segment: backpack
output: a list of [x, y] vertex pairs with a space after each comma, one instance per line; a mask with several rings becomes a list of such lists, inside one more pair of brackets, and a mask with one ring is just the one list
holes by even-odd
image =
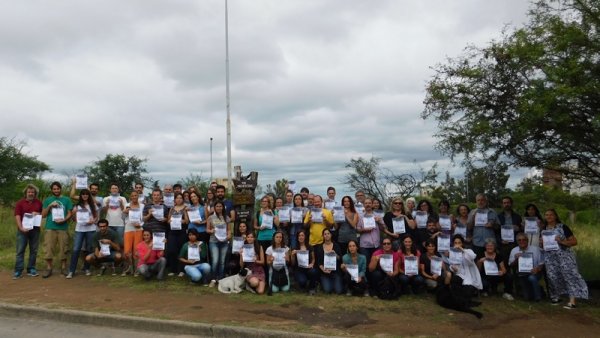
[[383, 280], [378, 283], [377, 290], [377, 295], [380, 299], [387, 300], [392, 300], [400, 298], [400, 289], [397, 281], [393, 277], [387, 276]]

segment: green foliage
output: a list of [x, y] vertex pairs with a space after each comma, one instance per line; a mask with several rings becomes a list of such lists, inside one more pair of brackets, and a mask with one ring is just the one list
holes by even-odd
[[483, 48], [473, 46], [467, 47], [464, 54], [434, 68], [435, 74], [428, 84], [422, 117], [435, 119], [438, 123], [438, 148], [453, 158], [462, 153], [467, 161], [507, 159], [514, 166], [552, 168], [571, 178], [577, 178], [588, 183], [600, 184], [600, 139], [596, 133], [600, 128], [600, 61], [600, 2], [596, 0], [539, 0], [529, 14], [529, 23], [519, 29], [504, 32], [502, 40], [491, 42]]
[[209, 180], [203, 178], [202, 173], [196, 174], [190, 173], [187, 177], [183, 178], [179, 181], [185, 189], [194, 186], [200, 192], [202, 196], [206, 196], [206, 192], [207, 192], [210, 185]]
[[268, 184], [266, 186], [266, 194], [272, 194], [276, 196], [276, 197], [285, 198], [285, 194], [287, 190], [288, 180], [284, 178], [277, 180], [276, 181], [274, 185]]
[[134, 187], [135, 182], [142, 182], [146, 185], [153, 182], [152, 179], [143, 176], [147, 171], [145, 164], [147, 160], [139, 158], [135, 155], [128, 157], [122, 154], [107, 154], [104, 159], [95, 161], [82, 170], [88, 175], [88, 183], [99, 183], [101, 192], [108, 192], [111, 184], [116, 183], [123, 193], [129, 191]]
[[0, 185], [3, 189], [0, 189], [0, 203], [9, 203], [18, 200], [22, 195], [23, 186], [22, 182], [26, 180], [35, 180], [39, 178], [39, 175], [46, 171], [50, 170], [50, 167], [45, 163], [38, 160], [36, 156], [32, 156], [28, 155], [23, 152], [24, 142], [4, 137], [0, 137]]

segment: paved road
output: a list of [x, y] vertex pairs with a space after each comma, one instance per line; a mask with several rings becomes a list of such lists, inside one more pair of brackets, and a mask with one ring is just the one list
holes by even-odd
[[49, 321], [33, 319], [24, 319], [13, 317], [0, 317], [0, 337], [5, 338], [21, 338], [25, 337], [32, 338], [46, 338], [50, 337], [71, 338], [79, 337], [92, 338], [112, 338], [129, 337], [158, 338], [177, 337], [177, 338], [198, 337], [187, 335], [159, 334], [146, 331], [141, 331], [111, 328], [106, 328], [98, 326]]

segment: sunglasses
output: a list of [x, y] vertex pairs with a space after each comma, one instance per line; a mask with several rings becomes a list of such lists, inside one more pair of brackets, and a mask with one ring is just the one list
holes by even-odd
[[383, 242], [383, 245], [391, 245], [391, 243], [389, 242]]

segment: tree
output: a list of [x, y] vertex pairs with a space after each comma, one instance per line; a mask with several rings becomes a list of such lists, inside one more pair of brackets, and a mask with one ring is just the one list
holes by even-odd
[[437, 164], [427, 171], [420, 170], [421, 179], [417, 180], [412, 174], [397, 174], [387, 168], [380, 167], [381, 158], [372, 157], [368, 160], [359, 157], [358, 159], [351, 159], [349, 163], [346, 163], [345, 168], [353, 170], [344, 177], [343, 183], [348, 185], [355, 190], [362, 190], [366, 194], [379, 199], [386, 210], [389, 206], [390, 199], [396, 196], [400, 196], [404, 198], [408, 197], [420, 187], [435, 182], [437, 175], [436, 170]]
[[23, 180], [39, 180], [41, 174], [46, 171], [50, 171], [50, 167], [45, 163], [37, 159], [37, 156], [32, 156], [24, 153], [23, 149], [27, 143], [4, 137], [0, 137], [0, 185], [3, 189], [0, 189], [0, 202], [5, 203], [19, 199], [22, 195]]
[[125, 192], [131, 190], [136, 182], [143, 182], [145, 185], [154, 183], [151, 178], [141, 176], [147, 172], [145, 165], [147, 160], [139, 158], [136, 155], [128, 157], [122, 154], [107, 154], [104, 159], [98, 160], [93, 162], [84, 168], [83, 172], [87, 174], [89, 183], [98, 183], [101, 191], [107, 192], [113, 183], [118, 185], [121, 191]]
[[184, 188], [185, 189], [192, 186], [196, 187], [202, 196], [206, 196], [206, 191], [207, 193], [210, 183], [210, 182], [202, 177], [202, 173], [198, 174], [196, 174], [190, 173], [187, 177], [183, 178], [179, 181], [183, 186]]
[[493, 41], [483, 48], [473, 46], [467, 47], [464, 54], [434, 67], [435, 74], [428, 84], [422, 119], [434, 118], [438, 123], [438, 149], [450, 156], [464, 155], [467, 163], [474, 160], [504, 160], [515, 166], [557, 169], [567, 178], [579, 179], [590, 184], [600, 184], [600, 139], [596, 133], [600, 128], [600, 43], [600, 2], [595, 0], [541, 0], [529, 11], [529, 23], [513, 31], [504, 31], [501, 41]]
[[288, 180], [284, 178], [277, 180], [276, 181], [274, 185], [268, 184], [266, 186], [266, 194], [272, 193], [273, 194], [277, 197], [284, 198], [285, 201], [285, 195], [287, 191], [287, 188]]

